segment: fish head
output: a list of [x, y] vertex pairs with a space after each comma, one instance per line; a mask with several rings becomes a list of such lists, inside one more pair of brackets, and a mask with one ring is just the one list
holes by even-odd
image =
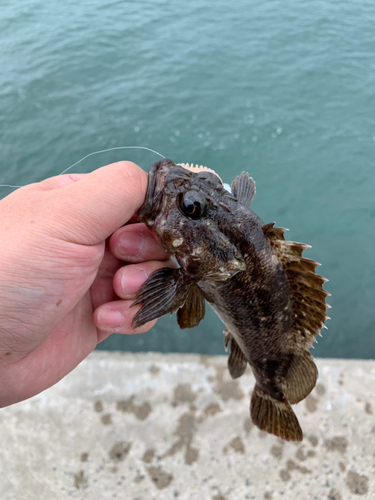
[[158, 237], [164, 248], [173, 255], [186, 273], [201, 279], [209, 279], [217, 281], [227, 280], [237, 273], [246, 269], [246, 265], [243, 256], [236, 246], [232, 243], [223, 230], [224, 225], [230, 224], [230, 210], [224, 200], [229, 198], [235, 201], [234, 197], [226, 190], [219, 176], [208, 169], [197, 168], [189, 169], [181, 165], [177, 165], [170, 160], [165, 159], [155, 162], [150, 166], [148, 188], [145, 202], [138, 212], [138, 219], [146, 224]]

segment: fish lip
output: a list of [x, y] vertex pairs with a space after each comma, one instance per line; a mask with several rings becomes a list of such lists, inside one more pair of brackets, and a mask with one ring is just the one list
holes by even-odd
[[175, 166], [174, 162], [167, 158], [162, 159], [164, 160], [159, 160], [152, 163], [149, 168], [148, 175], [148, 184], [147, 191], [144, 203], [140, 208], [137, 213], [139, 221], [146, 223], [148, 225], [152, 225], [157, 214], [160, 204], [162, 196], [161, 197], [162, 192], [160, 189], [158, 193], [155, 193], [156, 186], [158, 178], [158, 174], [163, 167], [172, 168]]

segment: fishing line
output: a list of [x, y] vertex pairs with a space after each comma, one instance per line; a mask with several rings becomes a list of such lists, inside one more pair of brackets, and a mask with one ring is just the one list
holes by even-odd
[[125, 149], [141, 149], [149, 151], [154, 153], [158, 155], [163, 158], [165, 158], [164, 156], [159, 153], [158, 152], [146, 147], [134, 146], [127, 146], [123, 147], [115, 147], [90, 153], [69, 167], [58, 175], [62, 175], [85, 159], [89, 157], [97, 154], [116, 150]]
[[[91, 156], [98, 154], [112, 151], [116, 150], [127, 149], [141, 149], [149, 151], [156, 154], [161, 157], [164, 158], [166, 157], [164, 156], [158, 152], [150, 148], [138, 146], [124, 146], [120, 147], [115, 147], [103, 150], [96, 151], [89, 154], [85, 156], [79, 160], [58, 175], [62, 175], [81, 162]], [[17, 189], [25, 186], [15, 186], [6, 184], [2, 184], [0, 187], [5, 187], [15, 189]]]
[[6, 187], [16, 189], [23, 187], [25, 186], [16, 186], [4, 184], [2, 185], [0, 185], [0, 187]]

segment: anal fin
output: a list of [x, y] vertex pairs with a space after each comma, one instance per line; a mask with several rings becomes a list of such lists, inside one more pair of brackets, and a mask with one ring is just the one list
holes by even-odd
[[224, 330], [225, 336], [224, 344], [226, 351], [230, 342], [230, 353], [228, 359], [228, 369], [232, 379], [236, 379], [240, 377], [245, 373], [247, 366], [247, 360], [237, 343], [231, 332], [227, 328]]
[[193, 283], [186, 278], [181, 269], [167, 268], [163, 268], [153, 272], [145, 283], [144, 283], [131, 306], [142, 304], [141, 308], [135, 315], [132, 322], [132, 328], [135, 329], [151, 321], [169, 313], [171, 314], [184, 305], [186, 299]]
[[177, 314], [177, 320], [179, 325], [181, 329], [190, 328], [197, 326], [203, 318], [205, 314], [205, 299], [201, 291], [196, 285], [191, 288], [184, 305], [178, 309]]
[[256, 383], [251, 400], [251, 416], [253, 423], [262, 430], [275, 435], [287, 441], [302, 441], [303, 437], [303, 433], [297, 418], [290, 405], [287, 401], [281, 401], [277, 400], [263, 390]]
[[295, 404], [299, 402], [307, 396], [315, 386], [318, 375], [318, 371], [311, 354], [307, 351], [302, 351], [293, 355], [292, 360], [285, 378], [285, 382], [283, 384], [283, 391], [286, 398], [291, 404]]
[[230, 354], [228, 358], [228, 367], [230, 375], [231, 375], [232, 379], [236, 379], [240, 377], [245, 373], [247, 366], [247, 360], [241, 350], [234, 338], [232, 337], [231, 341]]

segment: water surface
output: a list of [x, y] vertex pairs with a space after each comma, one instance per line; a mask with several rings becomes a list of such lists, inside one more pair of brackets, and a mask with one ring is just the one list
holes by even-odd
[[[375, 57], [374, 2], [322, 1], [291, 2], [242, 0], [235, 3], [190, 1], [106, 2], [100, 0], [80, 1], [3, 0], [0, 15], [0, 183], [23, 184], [55, 175], [90, 152], [117, 146], [146, 145], [177, 161], [197, 162], [214, 168], [227, 183], [245, 169], [257, 181], [257, 193], [251, 208], [265, 221], [289, 228], [288, 238], [313, 245], [304, 255], [322, 263], [321, 273], [331, 280], [325, 287], [331, 292], [332, 320], [314, 352], [315, 356], [375, 358], [374, 256], [375, 238]], [[107, 349], [146, 350], [216, 353], [223, 352], [222, 324], [210, 310], [198, 329], [180, 331], [174, 318], [163, 318], [151, 332], [138, 336], [112, 336], [99, 347]], [[157, 157], [150, 152], [132, 150], [113, 152], [91, 157], [74, 169], [85, 173], [110, 162], [129, 158], [146, 169]], [[3, 197], [10, 191], [2, 188], [0, 193]]]

